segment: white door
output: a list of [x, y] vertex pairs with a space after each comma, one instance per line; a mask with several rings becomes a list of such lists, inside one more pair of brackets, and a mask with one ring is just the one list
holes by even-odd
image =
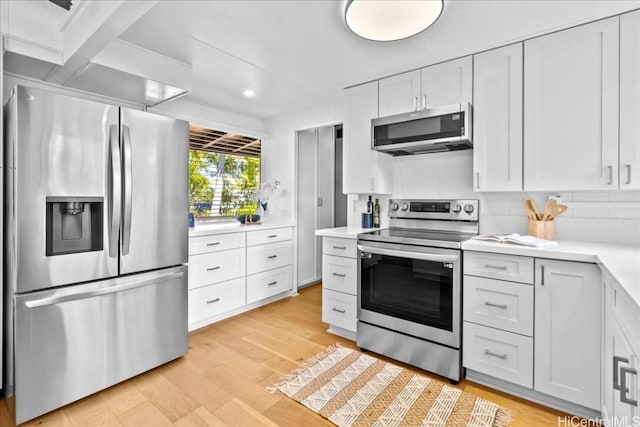
[[379, 113], [380, 117], [416, 111], [420, 108], [420, 96], [421, 92], [420, 85], [420, 70], [416, 70], [379, 80]]
[[318, 280], [317, 274], [318, 268], [317, 261], [319, 254], [317, 246], [315, 233], [316, 227], [316, 202], [317, 192], [316, 188], [317, 128], [297, 131], [297, 167], [298, 171], [297, 188], [297, 196], [298, 210], [297, 214], [298, 256], [298, 287]]
[[421, 69], [421, 83], [422, 91], [421, 108], [430, 108], [465, 102], [472, 102], [472, 57], [469, 56], [435, 65]]
[[620, 19], [620, 138], [619, 175], [620, 189], [640, 189], [640, 47], [640, 11], [636, 11], [622, 15]]
[[618, 184], [618, 26], [618, 18], [615, 17], [525, 41], [524, 80], [524, 188], [528, 191], [593, 190], [617, 188]]
[[473, 111], [474, 133], [473, 161], [474, 165], [474, 191], [522, 191], [522, 90], [523, 84], [522, 53], [522, 43], [512, 45], [485, 52], [474, 56], [474, 79], [473, 86], [474, 96]]
[[601, 352], [601, 273], [596, 264], [540, 259], [535, 259], [535, 266], [534, 385], [535, 390], [596, 410], [600, 410], [600, 392], [601, 378], [600, 374]]

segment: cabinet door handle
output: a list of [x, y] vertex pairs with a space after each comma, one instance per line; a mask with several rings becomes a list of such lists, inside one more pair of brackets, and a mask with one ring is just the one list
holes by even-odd
[[211, 267], [206, 269], [206, 271], [212, 271], [217, 270], [221, 268], [220, 266], [214, 266], [216, 267]]
[[628, 404], [632, 406], [638, 406], [638, 401], [630, 399], [628, 396], [629, 389], [627, 388], [626, 381], [626, 375], [628, 374], [633, 375], [637, 375], [637, 371], [633, 369], [622, 367], [620, 370], [620, 384], [621, 388], [620, 395], [620, 402]]
[[220, 298], [216, 298], [212, 300], [207, 300], [206, 303], [209, 304], [214, 303], [220, 301]]
[[277, 255], [271, 255], [266, 257], [268, 258], [266, 259], [273, 259], [277, 258]]
[[212, 243], [207, 243], [206, 245], [207, 247], [211, 246], [215, 246], [220, 244], [220, 242], [210, 242]]
[[499, 358], [505, 360], [507, 359], [507, 354], [498, 354], [493, 352], [488, 349], [485, 349], [484, 354], [494, 357]]
[[344, 250], [346, 249], [346, 246], [333, 246], [333, 249]]
[[277, 284], [278, 283], [277, 281], [273, 281], [273, 282], [268, 283], [267, 286], [272, 286]]
[[416, 111], [418, 110], [418, 97], [416, 96], [414, 96], [413, 103], [413, 110]]
[[607, 165], [608, 175], [608, 185], [612, 185], [613, 183], [613, 166], [609, 165], [608, 167]]
[[628, 364], [630, 359], [614, 355], [613, 360], [613, 388], [616, 390], [621, 390], [620, 372], [623, 368], [619, 367], [619, 363], [623, 363]]
[[484, 267], [489, 269], [506, 270], [507, 270], [507, 266], [502, 266], [487, 264], [485, 264]]
[[342, 309], [340, 309], [333, 307], [332, 310], [333, 311], [343, 314], [346, 313], [346, 310]]
[[480, 172], [476, 172], [475, 175], [476, 180], [475, 189], [480, 189]]
[[631, 164], [630, 164], [625, 165], [625, 166], [627, 173], [627, 179], [625, 183], [628, 185], [629, 184], [631, 184]]
[[274, 235], [268, 235], [267, 238], [275, 238], [279, 235], [276, 234], [272, 234]]
[[489, 301], [485, 301], [484, 305], [485, 304], [487, 306], [498, 307], [496, 308], [507, 309], [508, 307], [508, 305], [506, 304], [499, 304], [493, 303]]
[[545, 266], [543, 265], [541, 265], [541, 286], [543, 286], [545, 285], [544, 281], [545, 273]]
[[339, 277], [346, 277], [346, 274], [333, 272], [332, 275]]
[[425, 93], [422, 98], [422, 109], [426, 109], [427, 107], [427, 96]]

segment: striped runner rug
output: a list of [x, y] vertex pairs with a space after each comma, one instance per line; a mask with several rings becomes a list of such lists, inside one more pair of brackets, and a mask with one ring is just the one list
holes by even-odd
[[283, 378], [279, 384], [269, 388], [271, 392], [279, 391], [339, 426], [416, 426], [435, 427], [444, 426], [501, 427], [509, 424], [511, 415], [509, 411], [491, 402], [443, 383], [415, 373], [360, 352], [336, 345], [308, 360], [306, 364]]

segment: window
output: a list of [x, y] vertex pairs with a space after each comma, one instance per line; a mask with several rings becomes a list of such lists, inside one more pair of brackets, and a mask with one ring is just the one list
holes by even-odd
[[189, 154], [189, 196], [190, 212], [194, 213], [197, 222], [212, 222], [234, 218], [238, 215], [254, 214], [258, 205], [254, 195], [260, 187], [260, 156], [261, 148], [259, 139], [190, 125], [189, 130], [190, 147]]

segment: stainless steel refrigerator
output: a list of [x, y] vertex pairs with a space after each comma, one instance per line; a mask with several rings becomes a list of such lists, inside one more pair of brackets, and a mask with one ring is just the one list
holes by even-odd
[[187, 252], [188, 126], [186, 122], [141, 111], [103, 104], [18, 85], [5, 106], [5, 333], [5, 395], [14, 395], [16, 423], [21, 423], [183, 355], [187, 352]]

